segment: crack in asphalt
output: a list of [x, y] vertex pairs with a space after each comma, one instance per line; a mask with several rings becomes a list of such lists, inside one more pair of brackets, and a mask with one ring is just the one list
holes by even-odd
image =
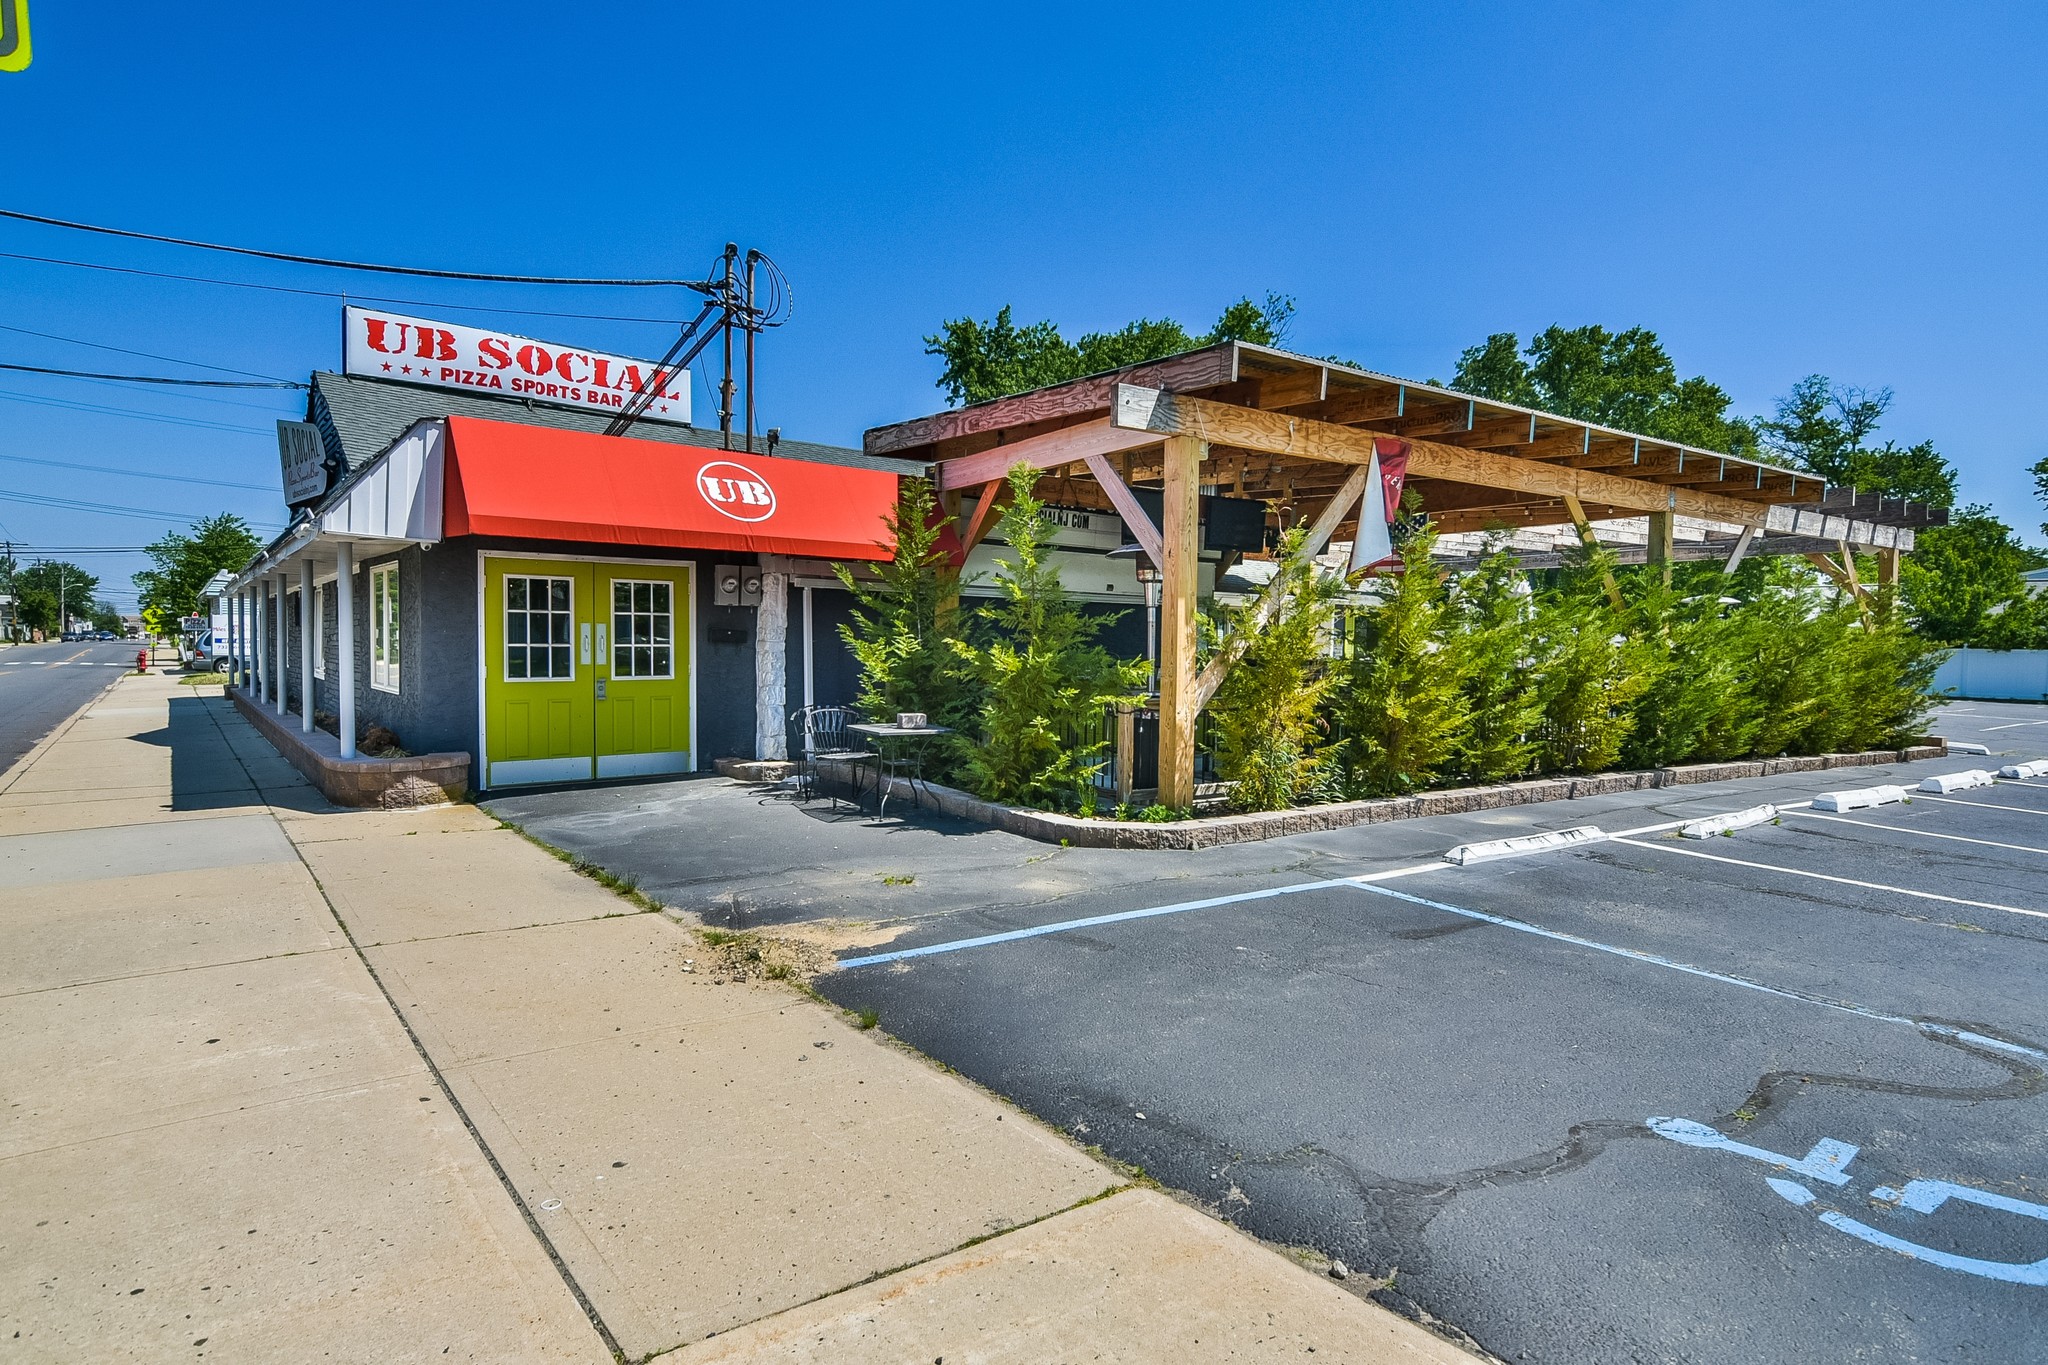
[[[1203, 1129], [1162, 1114], [1138, 1118], [1137, 1104], [1108, 1092], [1082, 1089], [1068, 1092], [1077, 1113], [1062, 1126], [1126, 1160], [1149, 1153], [1131, 1152], [1133, 1137], [1171, 1140], [1153, 1159], [1172, 1171], [1163, 1177], [1197, 1199], [1214, 1215], [1270, 1241], [1308, 1247], [1385, 1282], [1365, 1296], [1416, 1322], [1441, 1328], [1443, 1319], [1396, 1286], [1402, 1277], [1429, 1272], [1433, 1263], [1425, 1237], [1429, 1224], [1463, 1193], [1548, 1180], [1586, 1168], [1614, 1142], [1655, 1136], [1640, 1119], [1595, 1118], [1571, 1124], [1562, 1142], [1500, 1162], [1442, 1174], [1402, 1177], [1380, 1172], [1311, 1141], [1268, 1155], [1237, 1153]], [[1762, 1073], [1740, 1105], [1711, 1121], [1710, 1127], [1734, 1132], [1814, 1091], [1829, 1089], [1965, 1103], [2024, 1100], [2048, 1093], [2048, 1070], [2027, 1059], [1933, 1031], [1935, 1027], [1959, 1029], [2032, 1047], [2040, 1045], [1975, 1021], [1916, 1018], [1921, 1037], [1996, 1068], [2004, 1078], [1983, 1085], [1943, 1085], [1785, 1068]]]

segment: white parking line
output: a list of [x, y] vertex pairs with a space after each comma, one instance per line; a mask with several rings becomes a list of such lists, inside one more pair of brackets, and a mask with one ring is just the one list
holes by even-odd
[[1432, 862], [1351, 878], [1328, 879], [1083, 918], [889, 952], [844, 959], [835, 964], [843, 970], [953, 952], [1109, 924], [1186, 912], [1328, 888], [1389, 879], [1443, 869], [1444, 863]]
[[1983, 809], [2048, 816], [2048, 809], [2020, 807], [1987, 802], [1966, 800], [1949, 797], [1936, 796], [1924, 793], [1915, 793], [1914, 802], [1927, 801]]
[[1876, 1021], [1909, 1026], [1925, 1034], [1948, 1037], [2032, 1057], [2048, 1057], [2048, 1052], [1947, 1025], [1928, 1022], [1847, 1002], [1836, 1001], [1719, 972], [1634, 949], [1625, 948], [1498, 915], [1436, 901], [1390, 887], [1359, 884], [1358, 889], [1535, 936], [1620, 957], [1701, 978]]
[[1993, 731], [2006, 730], [2014, 728], [2024, 728], [2032, 726], [2048, 725], [2048, 720], [2039, 720], [2030, 722], [2018, 722], [1986, 727], [1979, 733], [1988, 733]]
[[2039, 848], [1937, 832], [1849, 819], [1808, 810], [1787, 811], [1809, 819], [1822, 820], [1864, 828], [1981, 845], [2048, 856], [2048, 849]]
[[2048, 911], [1978, 901], [1816, 872], [1718, 855], [1664, 843], [1651, 843], [1617, 837], [1611, 841], [1646, 850], [1702, 859], [1769, 872], [1824, 881], [1974, 908], [1993, 910], [2048, 920]]

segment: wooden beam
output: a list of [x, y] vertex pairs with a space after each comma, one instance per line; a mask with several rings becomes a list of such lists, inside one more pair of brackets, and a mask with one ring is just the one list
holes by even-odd
[[[1738, 525], [1763, 525], [1768, 509], [1761, 503], [1652, 484], [1589, 470], [1580, 470], [1424, 440], [1401, 438], [1410, 444], [1408, 472], [1411, 478], [1430, 478], [1552, 497], [1571, 495], [1583, 501], [1640, 512], [1663, 511]], [[1228, 405], [1127, 385], [1118, 385], [1110, 418], [1118, 427], [1192, 436], [1213, 443], [1319, 461], [1360, 464], [1370, 461], [1377, 432]]]
[[996, 503], [1006, 485], [1001, 481], [992, 481], [984, 485], [971, 517], [964, 523], [960, 538], [963, 558], [986, 536], [996, 517]]
[[1143, 438], [1136, 432], [1114, 428], [1107, 417], [1060, 429], [974, 454], [941, 461], [935, 467], [934, 484], [940, 493], [1001, 481], [1019, 462], [1041, 470], [1086, 460], [1089, 454], [1109, 454], [1158, 443], [1158, 436]]
[[1753, 526], [1743, 526], [1723, 567], [1724, 574], [1731, 575], [1735, 573], [1751, 546], [1757, 534], [1757, 528]]
[[1207, 348], [1039, 390], [868, 430], [863, 437], [864, 452], [877, 455], [917, 450], [948, 439], [1009, 428], [1035, 421], [1098, 413], [1108, 406], [1111, 389], [1121, 381], [1182, 391], [1215, 387], [1236, 380], [1236, 343], [1224, 342]]
[[1124, 522], [1126, 528], [1156, 566], [1162, 564], [1162, 543], [1159, 531], [1105, 456], [1092, 453], [1085, 457], [1088, 467]]
[[[1599, 543], [1583, 505], [1575, 495], [1567, 494], [1564, 498], [1567, 510], [1582, 541], [1589, 550], [1598, 551]], [[1603, 586], [1611, 606], [1619, 611], [1625, 604], [1615, 579], [1610, 571], [1603, 570]]]
[[[1236, 631], [1223, 641], [1194, 682], [1194, 710], [1198, 714], [1211, 700], [1233, 666], [1249, 647], [1251, 640], [1280, 616], [1285, 600], [1284, 574], [1276, 573]], [[1302, 548], [1303, 557], [1313, 557], [1323, 550], [1354, 505], [1361, 505], [1370, 471], [1368, 466], [1355, 466], [1346, 481], [1310, 527]]]
[[1176, 810], [1191, 809], [1194, 800], [1195, 722], [1196, 601], [1198, 588], [1200, 465], [1208, 450], [1205, 441], [1184, 435], [1171, 437], [1165, 445], [1162, 532], [1162, 596], [1159, 652], [1160, 696], [1157, 770], [1159, 803]]
[[1896, 548], [1882, 548], [1877, 551], [1878, 571], [1878, 581], [1881, 589], [1895, 590], [1899, 585], [1900, 578], [1901, 552]]

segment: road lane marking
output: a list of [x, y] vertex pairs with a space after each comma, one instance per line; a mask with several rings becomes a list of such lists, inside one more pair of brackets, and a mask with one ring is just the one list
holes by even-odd
[[1890, 826], [1848, 819], [1808, 810], [1791, 812], [1809, 819], [1822, 820], [1859, 827], [1961, 842], [2044, 855], [2048, 855], [2047, 849], [1896, 826]]
[[2030, 722], [2019, 722], [1987, 727], [1979, 733], [1988, 733], [1994, 731], [2043, 725], [2048, 725], [2048, 720], [2039, 720]]
[[1104, 925], [1180, 913], [1271, 898], [1442, 869], [1440, 861], [1351, 878], [1334, 878], [1076, 919], [894, 951], [839, 960], [836, 966], [842, 970], [948, 953]]
[[1396, 888], [1351, 880], [1357, 889], [1520, 932], [1772, 996], [1792, 1000], [1878, 1022], [1908, 1026], [1924, 1034], [1952, 1039], [2039, 1059], [2048, 1059], [2047, 1051], [1948, 1025], [1919, 1020], [1914, 1018], [1715, 971], [1643, 951], [1610, 944], [1523, 921], [1425, 898]]
[[1622, 843], [1645, 850], [1714, 861], [1757, 870], [1825, 881], [1973, 908], [1994, 910], [2048, 920], [2048, 911], [1984, 902], [1793, 868], [1741, 859], [1660, 843], [1655, 844], [1617, 837], [1609, 841]]

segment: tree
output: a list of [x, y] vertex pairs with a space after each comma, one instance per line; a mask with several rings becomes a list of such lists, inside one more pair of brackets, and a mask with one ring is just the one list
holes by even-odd
[[[2037, 496], [2047, 508], [2048, 506], [2048, 456], [2044, 456], [2031, 467]], [[2041, 528], [2044, 536], [2048, 536], [2048, 521], [2044, 521]]]
[[1613, 766], [1635, 727], [1637, 699], [1655, 682], [1661, 662], [1653, 649], [1628, 633], [1629, 619], [1606, 601], [1604, 583], [1614, 569], [1611, 551], [1580, 548], [1539, 607], [1536, 633], [1540, 646], [1536, 666], [1543, 719], [1539, 732], [1541, 763], [1546, 771], [1593, 772]]
[[2048, 562], [2048, 556], [2029, 548], [1985, 506], [1972, 505], [1953, 518], [1949, 525], [1917, 531], [1915, 551], [1901, 561], [1901, 591], [1909, 618], [1920, 633], [1942, 644], [2002, 649], [2048, 647], [2048, 620], [2044, 620], [2043, 600], [2029, 597], [2022, 573]]
[[979, 735], [965, 762], [976, 793], [991, 801], [1055, 804], [1084, 802], [1106, 741], [1081, 738], [1099, 732], [1104, 711], [1115, 704], [1137, 704], [1149, 672], [1147, 662], [1118, 660], [1092, 641], [1114, 618], [1081, 613], [1061, 585], [1057, 566], [1047, 559], [1051, 531], [1033, 491], [1039, 472], [1021, 463], [1008, 476], [1011, 501], [997, 526], [1013, 557], [997, 561], [998, 603], [984, 614], [994, 636], [984, 645], [953, 638], [948, 644], [983, 688], [978, 719]]
[[1488, 783], [1518, 776], [1529, 770], [1537, 754], [1536, 735], [1544, 712], [1530, 668], [1535, 653], [1534, 613], [1528, 581], [1512, 552], [1501, 546], [1486, 553], [1472, 572], [1459, 576], [1451, 590], [1457, 632], [1448, 642], [1459, 654], [1468, 722], [1457, 761], [1468, 780]]
[[1768, 449], [1793, 465], [1813, 473], [1830, 483], [1941, 506], [1953, 505], [1958, 492], [1956, 471], [1928, 440], [1902, 447], [1891, 441], [1873, 449], [1867, 443], [1891, 405], [1893, 395], [1889, 387], [1872, 390], [1834, 384], [1826, 375], [1813, 374], [1799, 380], [1777, 406], [1776, 417], [1757, 423]]
[[884, 519], [894, 550], [891, 560], [876, 566], [877, 582], [862, 582], [846, 565], [834, 565], [834, 572], [855, 600], [850, 621], [839, 629], [861, 669], [859, 706], [872, 722], [890, 721], [900, 712], [924, 712], [937, 724], [957, 730], [966, 720], [971, 705], [958, 658], [948, 644], [958, 629], [959, 574], [937, 542], [951, 519], [939, 517], [930, 482], [916, 478], [902, 479], [896, 504]]
[[1347, 737], [1343, 758], [1349, 790], [1360, 796], [1395, 795], [1424, 786], [1460, 753], [1469, 719], [1463, 694], [1463, 661], [1456, 650], [1443, 646], [1452, 615], [1442, 575], [1431, 558], [1436, 541], [1434, 530], [1424, 530], [1401, 547], [1402, 568], [1378, 606], [1363, 614], [1340, 708]]
[[990, 321], [964, 317], [943, 321], [938, 332], [925, 337], [925, 353], [939, 357], [946, 363], [937, 383], [954, 405], [978, 403], [1136, 364], [1228, 340], [1275, 346], [1282, 342], [1296, 307], [1292, 297], [1269, 292], [1261, 305], [1245, 297], [1227, 307], [1207, 333], [1197, 336], [1171, 319], [1139, 319], [1113, 331], [1084, 334], [1077, 342], [1067, 342], [1051, 320], [1018, 327], [1007, 304]]
[[237, 571], [246, 566], [262, 546], [241, 517], [223, 512], [194, 522], [189, 533], [171, 532], [145, 548], [156, 567], [133, 575], [143, 609], [174, 620], [202, 613], [201, 590], [221, 570]]
[[19, 570], [13, 575], [20, 600], [20, 620], [24, 626], [51, 634], [63, 631], [70, 620], [89, 620], [92, 615], [99, 581], [98, 577], [69, 562], [44, 561]]
[[1595, 324], [1569, 329], [1552, 324], [1522, 348], [1515, 333], [1497, 333], [1462, 353], [1450, 387], [1459, 391], [1702, 448], [1747, 455], [1757, 448], [1756, 432], [1750, 423], [1727, 415], [1732, 399], [1703, 376], [1680, 380], [1673, 362], [1655, 332], [1639, 327], [1616, 333]]
[[[1284, 533], [1276, 557], [1277, 590], [1284, 596], [1279, 616], [1256, 634], [1224, 680], [1207, 710], [1215, 724], [1218, 768], [1224, 779], [1235, 783], [1231, 802], [1238, 810], [1284, 810], [1308, 796], [1317, 786], [1329, 755], [1316, 752], [1315, 739], [1323, 728], [1322, 707], [1336, 680], [1324, 647], [1340, 585], [1304, 553], [1306, 530], [1297, 526]], [[1231, 611], [1238, 630], [1248, 629], [1252, 607]]]

